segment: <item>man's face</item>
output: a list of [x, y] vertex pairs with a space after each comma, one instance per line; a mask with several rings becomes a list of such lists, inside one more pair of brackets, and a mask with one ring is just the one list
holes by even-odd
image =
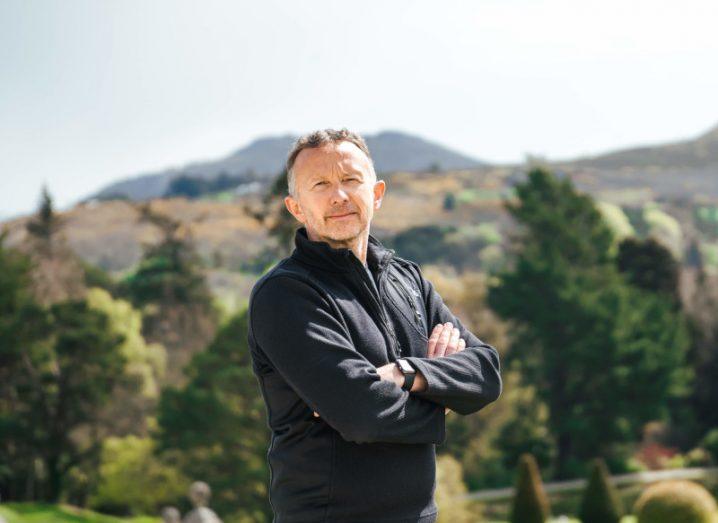
[[288, 196], [284, 200], [288, 210], [306, 227], [309, 238], [314, 241], [327, 241], [332, 247], [349, 246], [368, 229], [375, 209], [380, 207], [385, 188], [384, 181], [376, 181], [367, 156], [352, 142], [343, 141], [316, 148], [303, 149], [294, 162], [295, 187], [296, 197]]

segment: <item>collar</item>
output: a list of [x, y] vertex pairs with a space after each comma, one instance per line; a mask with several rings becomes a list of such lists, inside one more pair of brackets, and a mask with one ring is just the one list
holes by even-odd
[[[351, 249], [345, 247], [339, 248], [334, 248], [324, 241], [312, 241], [307, 237], [306, 225], [296, 229], [294, 238], [295, 248], [290, 257], [320, 269], [332, 272], [346, 272], [351, 270], [351, 263], [361, 263]], [[394, 256], [395, 250], [386, 248], [377, 238], [369, 233], [367, 249], [367, 264], [372, 271], [382, 271]]]

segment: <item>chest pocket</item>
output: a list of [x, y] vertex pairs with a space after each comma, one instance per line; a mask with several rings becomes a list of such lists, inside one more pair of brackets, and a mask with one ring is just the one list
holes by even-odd
[[414, 281], [397, 270], [390, 270], [387, 275], [387, 288], [389, 297], [393, 307], [405, 318], [406, 322], [412, 326], [424, 339], [428, 339], [428, 330], [425, 315], [425, 306], [421, 292]]

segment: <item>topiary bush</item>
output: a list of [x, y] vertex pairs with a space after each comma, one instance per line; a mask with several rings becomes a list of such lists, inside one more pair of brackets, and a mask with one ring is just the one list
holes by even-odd
[[713, 523], [716, 519], [717, 504], [714, 498], [704, 487], [694, 482], [685, 480], [668, 480], [653, 484], [646, 488], [636, 502], [634, 509], [639, 523]]
[[536, 460], [530, 453], [523, 453], [520, 458], [515, 494], [510, 519], [510, 523], [544, 523], [550, 514], [549, 502], [544, 490]]
[[621, 502], [613, 486], [610, 482], [610, 478], [608, 469], [605, 463], [602, 459], [598, 458], [592, 462], [590, 477], [586, 488], [583, 494], [579, 515], [582, 523], [619, 523], [623, 514], [623, 510]]

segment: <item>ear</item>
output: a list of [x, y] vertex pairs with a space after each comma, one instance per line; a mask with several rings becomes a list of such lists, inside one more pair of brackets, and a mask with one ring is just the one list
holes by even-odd
[[303, 224], [306, 224], [306, 219], [297, 200], [290, 195], [285, 197], [284, 202], [287, 209], [297, 220]]
[[386, 188], [386, 183], [382, 180], [378, 180], [374, 185], [373, 191], [374, 193], [374, 209], [379, 209], [381, 206], [383, 198]]

